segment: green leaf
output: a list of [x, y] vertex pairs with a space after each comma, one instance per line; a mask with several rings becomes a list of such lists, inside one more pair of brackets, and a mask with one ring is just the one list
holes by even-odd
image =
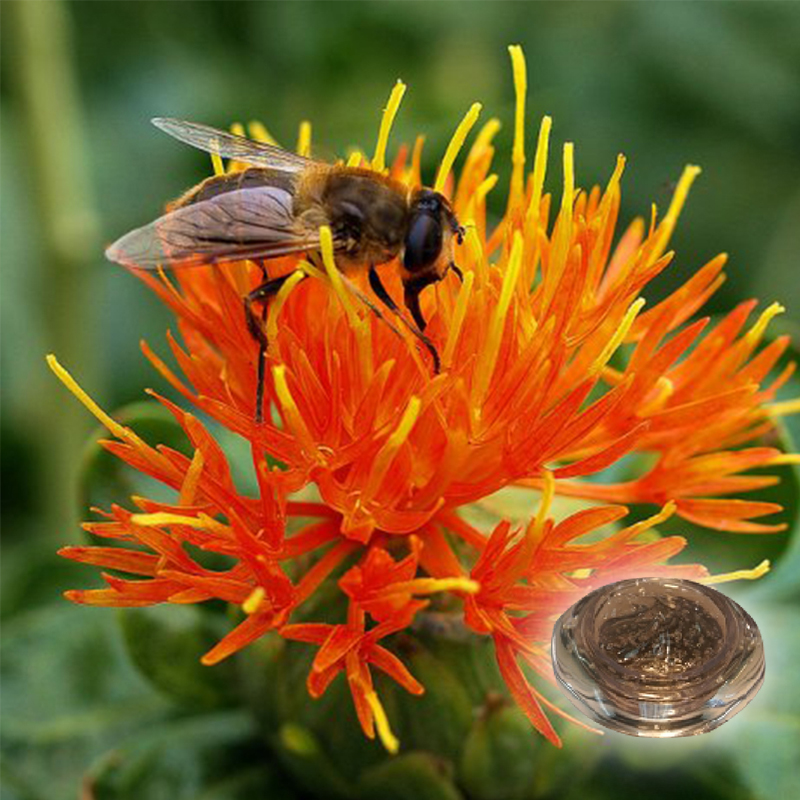
[[[320, 742], [311, 730], [297, 724], [287, 723], [281, 727], [274, 742], [277, 754], [281, 762], [294, 778], [298, 786], [322, 800], [353, 797], [353, 788], [343, 775], [334, 759], [323, 748]], [[360, 735], [360, 731], [351, 730], [351, 736]]]
[[800, 608], [797, 604], [764, 604], [754, 601], [746, 607], [757, 622], [764, 641], [766, 660], [765, 682], [759, 693], [738, 716], [719, 730], [724, 736], [724, 743], [734, 758], [742, 778], [758, 798], [769, 800], [779, 797], [800, 797], [800, 695], [797, 676], [800, 659], [800, 631], [798, 627]]
[[522, 800], [532, 794], [540, 749], [550, 746], [533, 729], [521, 711], [503, 697], [487, 705], [480, 718], [473, 727], [465, 743], [459, 769], [459, 779], [467, 791], [471, 800]]
[[229, 711], [167, 722], [145, 731], [107, 753], [94, 764], [85, 779], [85, 785], [90, 787], [94, 800], [247, 800], [253, 798], [288, 799], [296, 796], [285, 787], [285, 782], [275, 766], [269, 762], [264, 749], [253, 736], [254, 730], [252, 720], [245, 711]]
[[[286, 800], [294, 796], [285, 789], [286, 781], [257, 736], [255, 721], [248, 709], [179, 716], [176, 707], [144, 680], [128, 659], [113, 611], [72, 606], [65, 603], [22, 615], [5, 626], [0, 670], [3, 701], [2, 735], [3, 755], [0, 776], [3, 797], [12, 800], [75, 800], [82, 791], [96, 800], [247, 800], [258, 798]], [[147, 629], [154, 639], [169, 646], [169, 626]], [[199, 705], [206, 697], [201, 689], [193, 686]], [[163, 653], [167, 661], [179, 656], [174, 650]], [[182, 683], [183, 701], [192, 698]], [[163, 618], [177, 625], [174, 617]]]
[[216, 614], [203, 607], [163, 604], [156, 607], [120, 609], [118, 613], [129, 655], [142, 674], [157, 688], [181, 704], [196, 709], [214, 708], [231, 704], [237, 696], [236, 666], [229, 660], [212, 667], [204, 666], [199, 659], [232, 627], [223, 615]]
[[[607, 757], [590, 775], [565, 783], [558, 793], [547, 796], [564, 800], [618, 800], [622, 798], [645, 798], [656, 797], [660, 800], [684, 800], [688, 798], [695, 800], [752, 800], [752, 796], [734, 781], [727, 766], [717, 764], [709, 765], [707, 769], [692, 769], [682, 766], [644, 770], [634, 770], [624, 763], [612, 757]], [[670, 744], [665, 740], [657, 740], [658, 745]]]
[[76, 607], [65, 603], [21, 615], [4, 626], [4, 642], [0, 664], [3, 704], [2, 733], [4, 757], [2, 773], [3, 786], [16, 787], [19, 797], [52, 800], [73, 800], [78, 794], [82, 774], [95, 757], [134, 732], [163, 720], [170, 714], [169, 705], [138, 674], [126, 657], [112, 611]]
[[[450, 669], [452, 673], [467, 692], [473, 707], [478, 708], [484, 705], [492, 695], [507, 695], [508, 691], [497, 665], [493, 641], [490, 637], [477, 635], [467, 631], [463, 640], [449, 638], [434, 631], [431, 635], [425, 636], [423, 640], [425, 644], [438, 659]], [[422, 611], [417, 618], [418, 624], [426, 624], [426, 611]], [[463, 627], [463, 621], [456, 618], [455, 623]]]
[[462, 796], [452, 781], [451, 770], [445, 763], [429, 753], [411, 752], [393, 758], [376, 767], [366, 771], [359, 785], [358, 797], [362, 800], [420, 800], [462, 800]]
[[447, 664], [413, 637], [398, 637], [396, 651], [414, 676], [426, 689], [422, 696], [412, 696], [395, 684], [379, 676], [377, 681], [378, 693], [384, 703], [389, 720], [402, 747], [425, 750], [456, 763], [459, 758], [473, 720], [473, 704], [467, 691]]
[[2, 577], [0, 581], [0, 606], [3, 622], [7, 621], [19, 614], [28, 614], [32, 608], [48, 606], [60, 601], [61, 593], [68, 587], [75, 586], [86, 580], [87, 567], [56, 556], [56, 550], [60, 543], [47, 536], [33, 537], [4, 545], [0, 565]]
[[[533, 798], [548, 797], [563, 798], [574, 786], [590, 786], [591, 778], [605, 749], [605, 739], [597, 734], [589, 732], [569, 722], [559, 722], [556, 726], [563, 743], [561, 750], [549, 744], [540, 747], [532, 794]], [[586, 798], [592, 797], [591, 791], [586, 791]], [[570, 707], [569, 712], [575, 712]]]

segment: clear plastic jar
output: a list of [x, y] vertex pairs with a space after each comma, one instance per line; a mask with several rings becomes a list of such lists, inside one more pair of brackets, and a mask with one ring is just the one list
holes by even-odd
[[686, 580], [663, 578], [636, 578], [605, 586], [588, 594], [564, 613], [555, 626], [552, 643], [554, 673], [571, 702], [582, 712], [605, 727], [634, 736], [671, 737], [701, 734], [716, 728], [736, 714], [754, 697], [764, 680], [765, 662], [762, 640], [755, 622], [739, 605], [712, 588]]

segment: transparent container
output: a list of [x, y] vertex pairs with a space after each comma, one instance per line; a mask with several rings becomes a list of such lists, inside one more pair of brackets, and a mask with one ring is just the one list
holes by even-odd
[[754, 697], [763, 682], [765, 667], [763, 644], [756, 623], [739, 605], [712, 588], [686, 580], [663, 578], [639, 578], [625, 580], [600, 588], [585, 596], [561, 616], [555, 627], [552, 642], [552, 657], [555, 674], [564, 692], [576, 708], [601, 725], [628, 735], [651, 737], [674, 737], [707, 733], [735, 715]]

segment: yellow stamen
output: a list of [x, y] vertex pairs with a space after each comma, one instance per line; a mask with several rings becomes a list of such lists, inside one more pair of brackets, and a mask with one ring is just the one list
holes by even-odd
[[130, 429], [119, 424], [96, 404], [92, 399], [77, 383], [67, 370], [60, 365], [55, 355], [50, 354], [45, 357], [50, 368], [71, 393], [117, 438], [136, 444], [145, 444]]
[[335, 263], [331, 230], [329, 226], [320, 226], [320, 249], [324, 265], [330, 281], [336, 294], [339, 298], [352, 325], [357, 326], [359, 319], [349, 294], [345, 288], [341, 275]]
[[757, 321], [744, 337], [749, 347], [754, 347], [759, 343], [770, 322], [777, 316], [785, 312], [785, 308], [776, 301], [763, 311]]
[[182, 483], [179, 496], [179, 504], [185, 506], [194, 504], [198, 482], [201, 476], [204, 463], [203, 453], [200, 449], [196, 449], [193, 457]]
[[526, 66], [525, 58], [522, 49], [519, 45], [511, 45], [508, 49], [511, 58], [516, 99], [514, 139], [512, 153], [512, 168], [511, 185], [509, 197], [509, 208], [514, 207], [522, 202], [523, 192], [525, 155], [524, 142], [525, 109], [527, 85]]
[[296, 404], [288, 386], [286, 375], [286, 367], [283, 363], [273, 367], [272, 371], [275, 388], [283, 413], [285, 422], [297, 438], [309, 456], [315, 456], [321, 460], [321, 455], [316, 448], [303, 418]]
[[407, 439], [418, 417], [421, 407], [421, 401], [419, 397], [411, 396], [405, 409], [400, 422], [395, 430], [390, 436], [381, 452], [376, 460], [376, 464], [384, 452], [389, 450], [393, 455]]
[[555, 479], [551, 471], [547, 470], [543, 470], [543, 480], [542, 493], [537, 513], [534, 518], [530, 521], [526, 529], [526, 536], [535, 541], [539, 539], [544, 529], [545, 523], [549, 515], [555, 492]]
[[317, 268], [306, 260], [302, 260], [297, 265], [297, 269], [302, 271], [308, 275], [324, 282], [328, 283], [328, 277], [326, 272]]
[[800, 398], [795, 398], [795, 399], [773, 403], [765, 406], [765, 408], [770, 415], [774, 417], [779, 417], [800, 412]]
[[458, 295], [453, 315], [450, 323], [446, 345], [442, 357], [442, 362], [445, 369], [451, 366], [453, 357], [470, 299], [475, 276], [472, 270], [464, 272], [464, 279]]
[[638, 535], [658, 525], [673, 516], [677, 508], [675, 501], [669, 501], [662, 509], [654, 515], [639, 522], [633, 525], [627, 530], [627, 538], [634, 538]]
[[467, 219], [464, 224], [466, 229], [465, 242], [474, 265], [479, 285], [484, 286], [488, 277], [488, 273], [485, 253], [474, 220]]
[[[563, 190], [560, 216], [562, 217], [563, 221], [571, 223], [574, 200], [575, 193], [574, 170], [574, 143], [570, 142], [566, 142], [563, 146]], [[572, 228], [570, 223], [568, 229]]]
[[363, 496], [368, 499], [378, 490], [397, 452], [407, 439], [417, 420], [421, 409], [421, 399], [416, 396], [411, 396], [403, 413], [399, 424], [389, 437], [376, 456], [373, 463], [368, 485]]
[[[601, 234], [597, 238], [593, 249], [589, 254], [589, 273], [587, 277], [587, 285], [596, 285], [602, 272], [604, 271], [610, 245], [609, 236], [613, 233], [609, 228], [609, 216], [620, 196], [620, 181], [626, 165], [626, 159], [622, 154], [618, 154], [615, 167], [603, 193], [597, 212], [591, 223], [592, 227]], [[628, 264], [632, 264], [630, 258]]]
[[346, 164], [349, 167], [359, 167], [365, 159], [363, 155], [359, 150], [354, 150], [348, 157]]
[[[567, 268], [572, 244], [573, 210], [575, 195], [574, 170], [574, 143], [568, 142], [563, 145], [563, 185], [561, 205], [553, 235], [548, 268], [544, 276], [542, 303], [544, 307], [548, 306], [555, 292], [562, 274]], [[530, 280], [534, 276], [528, 276]]]
[[374, 155], [372, 161], [372, 169], [378, 172], [384, 172], [385, 168], [385, 156], [390, 132], [395, 118], [406, 89], [406, 85], [399, 79], [393, 88], [382, 116]]
[[233, 538], [229, 527], [202, 513], [197, 516], [187, 516], [179, 514], [164, 512], [133, 514], [129, 520], [134, 524], [145, 527], [158, 527], [174, 525], [182, 525], [199, 530], [209, 530], [225, 538]]
[[493, 139], [502, 127], [500, 120], [496, 118], [490, 118], [484, 125], [476, 136], [475, 141], [472, 148], [472, 152], [479, 154], [484, 150], [491, 145]]
[[175, 524], [186, 525], [190, 527], [199, 529], [205, 527], [198, 516], [187, 516], [165, 512], [159, 512], [157, 513], [141, 513], [132, 515], [130, 519], [133, 524], [149, 527], [157, 527]]
[[612, 385], [616, 385], [622, 381], [624, 377], [623, 373], [607, 365], [601, 369], [601, 377], [608, 383]]
[[540, 215], [540, 208], [546, 171], [549, 147], [549, 139], [552, 126], [552, 117], [546, 116], [542, 118], [534, 161], [532, 194], [525, 221], [526, 229], [534, 234], [534, 226], [538, 226]]
[[600, 371], [611, 357], [624, 340], [627, 334], [634, 322], [637, 315], [644, 306], [646, 302], [644, 298], [638, 298], [628, 309], [620, 324], [603, 350], [593, 363], [589, 369], [589, 373], [593, 374]]
[[252, 121], [248, 123], [248, 128], [251, 138], [256, 141], [277, 146], [276, 140], [272, 136], [264, 125], [259, 121]]
[[440, 592], [459, 591], [469, 594], [477, 594], [480, 590], [480, 583], [471, 579], [460, 577], [449, 577], [447, 578], [418, 578], [404, 583], [398, 584], [398, 588], [404, 591], [410, 591], [415, 594], [427, 594]]
[[407, 175], [407, 179], [417, 181], [421, 179], [421, 166], [422, 152], [426, 138], [422, 135], [417, 135], [411, 156], [411, 163]]
[[221, 156], [216, 152], [211, 151], [210, 155], [212, 163], [212, 166], [215, 176], [220, 176], [225, 174], [225, 168]]
[[246, 614], [250, 615], [256, 612], [267, 595], [265, 589], [261, 586], [256, 586], [242, 604], [242, 609]]
[[656, 385], [656, 392], [652, 400], [641, 407], [638, 413], [640, 417], [643, 417], [661, 410], [666, 402], [674, 391], [674, 384], [670, 379], [663, 375], [658, 378]]
[[699, 583], [709, 585], [738, 580], [753, 580], [758, 579], [770, 571], [770, 561], [766, 559], [753, 569], [744, 569], [707, 577], [699, 579]]
[[[599, 224], [600, 229], [603, 229], [607, 223], [608, 214], [611, 204], [619, 195], [619, 189], [621, 178], [624, 172], [627, 160], [624, 155], [618, 153], [616, 164], [611, 176], [608, 181], [601, 200], [600, 209], [604, 212], [600, 215]], [[603, 237], [601, 237], [595, 245], [595, 252], [602, 252], [604, 245]]]
[[484, 286], [489, 275], [488, 268], [486, 262], [486, 254], [483, 249], [480, 236], [474, 219], [464, 219], [464, 226], [467, 232], [464, 237], [464, 241], [475, 269], [475, 277], [477, 278], [479, 286]]
[[[769, 462], [770, 465], [800, 465], [800, 454], [794, 453], [785, 453], [774, 457]], [[800, 411], [800, 407], [798, 407], [797, 411]]]
[[677, 223], [678, 218], [686, 200], [692, 184], [701, 171], [700, 166], [688, 165], [684, 170], [679, 180], [668, 210], [664, 218], [658, 227], [655, 236], [655, 241], [649, 259], [650, 264], [654, 263], [665, 251]]
[[267, 326], [267, 337], [268, 341], [272, 341], [277, 337], [278, 329], [278, 317], [289, 295], [296, 285], [305, 278], [304, 270], [298, 269], [291, 275], [281, 287], [276, 296], [269, 306]]
[[474, 201], [476, 206], [480, 205], [485, 199], [488, 194], [495, 186], [498, 180], [498, 176], [495, 174], [490, 174], [476, 189], [474, 195]]
[[238, 122], [235, 122], [230, 125], [230, 132], [236, 136], [245, 137], [246, 133], [243, 124]]
[[311, 136], [312, 130], [311, 123], [304, 119], [300, 124], [299, 128], [297, 146], [297, 153], [302, 156], [309, 157], [311, 153]]
[[375, 692], [371, 690], [365, 693], [365, 698], [373, 714], [376, 729], [381, 742], [389, 753], [396, 754], [399, 749], [399, 741], [394, 735], [391, 729], [384, 709]]
[[473, 407], [478, 415], [495, 368], [496, 361], [501, 342], [506, 317], [521, 268], [523, 249], [523, 238], [518, 230], [514, 234], [511, 252], [504, 277], [499, 300], [492, 317], [489, 328], [486, 343], [479, 358], [473, 386]]
[[482, 108], [481, 103], [474, 103], [458, 126], [450, 141], [440, 164], [434, 187], [435, 191], [442, 192], [454, 162], [463, 145], [466, 138], [477, 120]]
[[604, 194], [605, 197], [610, 197], [619, 184], [626, 165], [626, 157], [622, 154], [618, 154], [614, 170], [606, 186]]

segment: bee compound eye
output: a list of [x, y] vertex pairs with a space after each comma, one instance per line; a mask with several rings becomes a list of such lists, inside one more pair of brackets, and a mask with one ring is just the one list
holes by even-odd
[[413, 218], [406, 237], [403, 261], [404, 266], [407, 271], [412, 273], [421, 271], [435, 262], [438, 258], [442, 250], [443, 234], [441, 223], [439, 219], [427, 213], [419, 213]]

